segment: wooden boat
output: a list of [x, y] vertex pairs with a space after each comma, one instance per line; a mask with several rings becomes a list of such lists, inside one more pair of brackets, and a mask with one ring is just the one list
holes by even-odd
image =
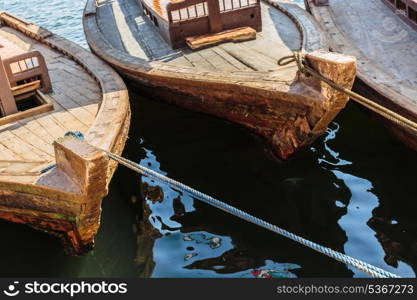
[[297, 150], [310, 144], [326, 130], [327, 126], [345, 105], [348, 98], [325, 84], [298, 72], [295, 63], [280, 68], [276, 61], [283, 56], [291, 55], [293, 50], [302, 50], [306, 52], [309, 63], [325, 76], [349, 89], [353, 83], [356, 69], [354, 58], [329, 52], [326, 38], [312, 18], [301, 8], [287, 1], [229, 0], [188, 0], [184, 1], [116, 0], [112, 1], [88, 0], [84, 13], [84, 28], [88, 43], [93, 52], [111, 65], [125, 77], [139, 84], [141, 89], [156, 97], [189, 109], [210, 114], [243, 125], [263, 137], [279, 157], [286, 159]]
[[[331, 50], [354, 56], [358, 59], [358, 67], [357, 82], [354, 88], [357, 92], [371, 99], [377, 103], [412, 121], [417, 123], [417, 107], [416, 103], [417, 95], [417, 64], [416, 55], [417, 31], [417, 4], [417, 0], [370, 0], [366, 1], [356, 0], [345, 1], [341, 0], [322, 1], [324, 5], [316, 5], [314, 0], [306, 0], [306, 5], [312, 14], [326, 32], [330, 38], [330, 46]], [[408, 146], [417, 149], [417, 133], [411, 129], [402, 127], [387, 120], [383, 119], [393, 133]], [[404, 19], [409, 24], [404, 23]]]
[[[69, 253], [80, 254], [92, 248], [94, 236], [99, 228], [102, 198], [107, 194], [108, 185], [117, 165], [95, 147], [120, 154], [123, 150], [128, 131], [130, 118], [130, 107], [126, 87], [120, 77], [107, 65], [85, 49], [36, 25], [17, 18], [5, 12], [0, 12], [0, 19], [0, 154], [0, 219], [28, 225], [40, 230], [54, 234], [62, 239], [68, 247]], [[70, 136], [64, 137], [67, 132], [83, 132], [86, 142]]]

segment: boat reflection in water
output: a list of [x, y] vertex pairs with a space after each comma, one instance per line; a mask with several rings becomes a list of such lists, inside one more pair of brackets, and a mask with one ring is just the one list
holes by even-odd
[[[378, 186], [384, 180], [384, 172], [372, 169], [381, 164], [380, 156], [351, 157], [333, 149], [350, 149], [345, 145], [341, 148], [336, 136], [350, 134], [355, 128], [341, 129], [337, 123], [333, 123], [324, 139], [292, 161], [285, 163], [275, 162], [267, 155], [261, 143], [234, 125], [223, 126], [221, 121], [187, 112], [177, 111], [177, 115], [162, 103], [156, 103], [160, 125], [152, 127], [152, 135], [146, 134], [152, 120], [143, 122], [137, 129], [141, 134], [141, 154], [137, 155], [141, 164], [181, 181], [228, 203], [314, 241], [381, 267], [402, 276], [415, 277], [416, 256], [410, 245], [416, 243], [415, 234], [407, 233], [408, 240], [398, 233], [389, 234], [392, 230], [381, 225], [381, 210], [387, 212], [383, 207], [390, 203], [398, 208], [383, 218], [387, 219], [402, 211], [405, 205], [416, 205], [407, 201], [399, 201], [388, 193], [380, 193], [371, 182]], [[165, 185], [146, 178], [141, 178], [141, 199], [136, 200], [139, 209], [145, 211], [138, 227], [138, 243], [137, 262], [141, 271], [139, 276], [148, 277], [325, 277], [335, 276], [347, 277], [367, 275], [328, 258], [293, 242], [222, 212]], [[185, 136], [175, 134], [169, 127], [170, 122], [177, 124], [176, 132], [188, 131], [193, 140], [185, 141]], [[369, 126], [377, 142], [386, 133], [375, 127]], [[412, 227], [413, 218], [405, 216], [397, 227]], [[138, 110], [147, 115], [146, 105], [141, 105]], [[410, 184], [403, 192], [410, 191]], [[364, 179], [355, 174], [370, 178]]]
[[[307, 238], [403, 276], [415, 277], [417, 263], [416, 254], [416, 189], [414, 172], [417, 166], [416, 154], [391, 137], [389, 133], [354, 105], [350, 105], [337, 119], [325, 136], [294, 159], [284, 163], [274, 161], [265, 150], [263, 143], [239, 127], [214, 118], [182, 110], [174, 106], [141, 98], [132, 102], [133, 124], [123, 156], [148, 166], [228, 203]], [[102, 224], [96, 239], [96, 249], [82, 257], [69, 257], [64, 254], [60, 245], [54, 238], [15, 224], [0, 222], [0, 236], [8, 243], [0, 249], [0, 256], [8, 258], [0, 262], [0, 276], [55, 277], [239, 277], [358, 277], [366, 275], [282, 237], [245, 222], [158, 183], [150, 181], [121, 166], [116, 172], [110, 188], [110, 195], [103, 200]], [[131, 99], [139, 97], [132, 92]]]
[[[351, 104], [338, 117], [325, 137], [317, 140], [311, 149], [301, 153], [293, 160], [283, 163], [274, 162], [264, 151], [262, 143], [241, 128], [210, 117], [185, 111], [169, 105], [141, 98], [132, 92], [133, 120], [124, 156], [135, 161], [145, 163], [150, 162], [153, 169], [162, 170], [169, 176], [312, 240], [349, 254], [403, 276], [415, 277], [417, 262], [416, 177], [417, 155], [389, 136], [385, 129]], [[0, 276], [5, 277], [23, 276], [28, 277], [106, 277], [219, 276], [345, 277], [365, 275], [293, 242], [203, 204], [162, 185], [151, 182], [120, 166], [115, 174], [108, 197], [103, 201], [102, 225], [96, 239], [96, 249], [82, 257], [67, 257], [55, 238], [19, 225], [0, 221], [0, 235], [5, 245], [0, 248]], [[5, 2], [1, 8], [13, 11], [60, 34], [85, 46], [80, 18], [84, 5], [83, 1], [51, 1], [33, 0]], [[61, 14], [46, 14], [53, 9]]]

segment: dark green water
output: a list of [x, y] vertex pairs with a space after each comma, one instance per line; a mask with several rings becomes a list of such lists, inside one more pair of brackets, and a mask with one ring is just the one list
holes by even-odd
[[[238, 126], [207, 116], [183, 110], [139, 95], [134, 86], [129, 86], [133, 113], [132, 127], [124, 155], [129, 158], [305, 237], [402, 276], [415, 277], [417, 264], [417, 220], [415, 216], [417, 205], [417, 188], [416, 184], [417, 154], [395, 140], [385, 128], [354, 104], [350, 104], [331, 125], [327, 133], [311, 147], [285, 163], [278, 162], [271, 157], [260, 140]], [[96, 240], [96, 249], [83, 257], [67, 257], [54, 238], [34, 231], [24, 226], [0, 221], [0, 237], [2, 244], [0, 251], [0, 276], [54, 276], [77, 277], [85, 276], [136, 277], [254, 277], [259, 270], [274, 270], [274, 277], [360, 277], [365, 275], [288, 240], [237, 219], [165, 186], [140, 177], [128, 170], [119, 168], [111, 184], [111, 190], [103, 205], [102, 226]], [[63, 16], [75, 18], [69, 28], [59, 27], [62, 34], [80, 43], [79, 24], [81, 4], [77, 7], [78, 1], [61, 1]], [[6, 1], [5, 8], [41, 24], [42, 19], [33, 7], [40, 4], [40, 0], [25, 1]], [[49, 18], [44, 25], [53, 30], [55, 25]], [[30, 3], [31, 9], [24, 7]]]

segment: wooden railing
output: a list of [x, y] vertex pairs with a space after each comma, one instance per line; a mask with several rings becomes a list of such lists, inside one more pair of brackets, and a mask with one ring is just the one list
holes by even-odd
[[213, 34], [240, 27], [249, 26], [260, 32], [262, 26], [260, 8], [260, 0], [138, 0], [143, 9], [144, 14], [152, 21], [164, 40], [168, 43], [175, 49], [186, 45], [185, 38], [207, 34]]
[[206, 0], [184, 0], [177, 2], [172, 2], [167, 5], [167, 11], [169, 23], [173, 23], [195, 18], [203, 17], [208, 16], [208, 8]]
[[219, 0], [220, 10], [220, 12], [229, 11], [229, 10], [238, 9], [255, 5], [260, 1], [258, 0]]
[[[208, 16], [209, 13], [208, 10], [207, 0], [184, 0], [177, 2], [172, 2], [167, 5], [167, 9], [168, 19], [170, 23], [180, 22], [185, 20], [202, 17]], [[220, 12], [224, 12], [236, 9], [252, 6], [259, 5], [260, 0], [218, 0], [219, 2]]]

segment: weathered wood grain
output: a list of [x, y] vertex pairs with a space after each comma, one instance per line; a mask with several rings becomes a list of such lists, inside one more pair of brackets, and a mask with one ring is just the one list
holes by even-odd
[[237, 42], [251, 40], [256, 39], [256, 31], [249, 27], [242, 27], [244, 28], [239, 28], [231, 30], [223, 31], [218, 33], [192, 37], [188, 37], [185, 39], [188, 46], [193, 50], [207, 47], [219, 44], [226, 42]]
[[[333, 90], [325, 88], [319, 81], [301, 75], [294, 64], [283, 67], [277, 65], [278, 59], [300, 49], [312, 52], [320, 49], [328, 51], [328, 45], [325, 36], [311, 16], [297, 6], [286, 1], [262, 1], [262, 14], [264, 21], [263, 30], [255, 40], [236, 43], [227, 43], [196, 51], [188, 49], [171, 50], [146, 18], [142, 18], [142, 10], [135, 0], [116, 0], [110, 3], [100, 2], [95, 16], [84, 16], [84, 26], [87, 39], [91, 49], [126, 77], [139, 83], [143, 88], [151, 91], [152, 95], [187, 108], [215, 115], [240, 124], [263, 136], [274, 152], [282, 158], [286, 158], [300, 148], [310, 143], [324, 132], [326, 126], [348, 100]], [[313, 53], [318, 61], [326, 61], [332, 68], [322, 67], [323, 75], [331, 78], [337, 68], [343, 76], [334, 78], [349, 88], [349, 78], [353, 80], [355, 67], [354, 60], [350, 57], [348, 66], [341, 63], [336, 55], [332, 58]], [[118, 47], [124, 38], [136, 39], [135, 44], [146, 50], [143, 55], [136, 55], [128, 49]], [[105, 20], [113, 30], [109, 31], [101, 27]], [[162, 49], [164, 54], [161, 58], [156, 53]], [[129, 26], [137, 19], [141, 20], [135, 26]], [[118, 7], [115, 15], [114, 4]], [[119, 18], [124, 18], [121, 24]]]
[[[130, 109], [126, 87], [121, 79], [110, 67], [83, 48], [40, 27], [2, 12], [0, 16], [0, 38], [8, 41], [23, 51], [37, 50], [42, 54], [46, 61], [52, 81], [53, 92], [47, 95], [41, 95], [47, 103], [51, 103], [55, 108], [51, 111], [34, 115], [0, 126], [0, 218], [19, 223], [27, 224], [45, 231], [51, 231], [60, 236], [73, 254], [80, 254], [92, 248], [94, 236], [100, 223], [101, 201], [107, 192], [107, 187], [117, 165], [114, 161], [109, 161], [95, 146], [121, 155], [127, 137], [130, 120]], [[77, 145], [65, 142], [52, 144], [69, 131], [83, 131], [88, 143]], [[58, 166], [43, 174], [39, 171], [56, 162]], [[90, 14], [95, 14], [92, 6]]]
[[[405, 117], [417, 122], [417, 67], [416, 54], [417, 32], [406, 24], [379, 0], [369, 0], [365, 2], [360, 0], [343, 1], [339, 0], [332, 0], [329, 6], [316, 7], [311, 0], [306, 1], [311, 12], [330, 37], [330, 45], [332, 50], [355, 56], [358, 60], [358, 75], [357, 92]], [[417, 135], [409, 129], [403, 128], [385, 119], [385, 123], [393, 131], [395, 135], [407, 145], [417, 150]]]

